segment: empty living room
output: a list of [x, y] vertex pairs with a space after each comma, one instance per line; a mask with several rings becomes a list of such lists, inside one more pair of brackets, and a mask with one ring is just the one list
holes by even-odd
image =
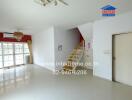
[[0, 100], [132, 100], [132, 0], [0, 0]]

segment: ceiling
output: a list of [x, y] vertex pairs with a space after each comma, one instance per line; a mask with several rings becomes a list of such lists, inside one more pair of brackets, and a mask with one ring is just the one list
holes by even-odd
[[[65, 28], [73, 28], [79, 25], [87, 22], [91, 22], [95, 20], [101, 19], [103, 18], [101, 15], [101, 10], [100, 8], [109, 4], [115, 6], [117, 9], [117, 14], [118, 14], [130, 11], [132, 10], [132, 0], [65, 0], [69, 5], [70, 6], [66, 6], [60, 3], [58, 6], [49, 5], [51, 6], [44, 7], [35, 3], [34, 0], [0, 0], [0, 31], [13, 31], [17, 29], [18, 27], [23, 29], [23, 31], [25, 31], [29, 33], [34, 33], [42, 30], [50, 26], [55, 26]], [[114, 1], [116, 2], [111, 2]]]

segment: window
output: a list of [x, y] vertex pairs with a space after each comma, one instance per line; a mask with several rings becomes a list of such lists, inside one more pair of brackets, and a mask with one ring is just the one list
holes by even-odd
[[3, 66], [2, 59], [2, 46], [0, 42], [0, 68], [4, 67]]
[[23, 52], [23, 44], [21, 43], [16, 43], [14, 44], [15, 46], [15, 54], [22, 54]]
[[15, 55], [16, 63], [16, 65], [20, 65], [25, 63], [24, 62], [23, 54], [17, 54], [19, 55]]
[[19, 65], [24, 64], [24, 56], [23, 53], [24, 52], [23, 48], [24, 50], [23, 45], [22, 43], [16, 43], [14, 44], [15, 46], [15, 61], [16, 65]]
[[4, 67], [8, 67], [17, 65], [21, 65], [24, 64], [25, 57], [28, 56], [29, 56], [29, 51], [27, 43], [13, 42], [15, 43], [11, 42], [1, 42], [0, 45], [0, 68]]
[[0, 56], [0, 68], [4, 67], [3, 66], [2, 60], [2, 56]]
[[26, 57], [30, 55], [29, 50], [27, 43], [24, 43], [24, 59], [26, 59]]
[[3, 61], [4, 64], [4, 67], [13, 66], [14, 65], [13, 56], [13, 43], [3, 43], [3, 55], [4, 61], [3, 59], [4, 63]]
[[2, 55], [2, 46], [0, 42], [0, 55]]
[[13, 55], [5, 55], [4, 58], [4, 67], [7, 67], [15, 65], [14, 64], [13, 59]]
[[3, 49], [4, 55], [13, 55], [13, 43], [3, 43]]

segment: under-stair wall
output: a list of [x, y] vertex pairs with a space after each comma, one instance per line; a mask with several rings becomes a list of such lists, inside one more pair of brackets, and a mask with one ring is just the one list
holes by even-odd
[[92, 46], [93, 42], [93, 23], [86, 23], [88, 24], [79, 25], [78, 28], [83, 37], [85, 41], [85, 49], [86, 53], [84, 54], [86, 54], [85, 58], [85, 62], [89, 65], [87, 66], [89, 69], [93, 69], [93, 50]]

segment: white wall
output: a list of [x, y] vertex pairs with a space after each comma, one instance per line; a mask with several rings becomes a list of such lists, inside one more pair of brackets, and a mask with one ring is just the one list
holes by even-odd
[[[59, 28], [55, 28], [55, 62], [57, 63], [62, 62], [66, 62], [66, 59], [75, 47], [79, 44], [80, 40], [80, 34], [75, 30], [64, 30]], [[62, 47], [62, 51], [58, 51], [58, 46], [60, 45], [64, 46]], [[62, 69], [63, 66], [55, 66], [59, 69]]]
[[53, 71], [55, 70], [55, 61], [54, 46], [54, 28], [52, 27], [44, 31], [39, 33], [33, 34], [33, 48], [34, 64], [35, 64], [39, 65]]
[[[60, 70], [63, 66], [59, 66], [55, 65], [55, 63], [66, 62], [66, 59], [68, 56], [77, 45], [79, 44], [80, 40], [80, 34], [78, 33], [74, 30], [65, 30], [55, 27], [51, 27], [44, 31], [36, 34], [33, 34], [33, 48], [34, 64], [35, 64], [39, 65], [52, 71], [56, 71], [55, 70], [57, 66]], [[58, 51], [58, 46], [61, 45], [63, 46], [62, 51]]]
[[93, 70], [94, 68], [94, 75], [107, 79], [112, 80], [112, 34], [114, 34], [126, 32], [132, 32], [132, 12], [128, 12], [130, 13], [123, 14], [116, 17], [110, 18], [108, 18], [104, 20], [95, 21], [94, 25], [93, 40], [93, 54], [94, 66]]
[[[87, 51], [86, 57], [87, 56], [85, 59], [85, 62], [89, 64], [89, 66], [86, 66], [90, 69], [93, 69], [93, 50], [92, 46], [93, 42], [93, 23], [85, 23], [87, 24], [79, 25], [78, 27], [79, 31], [80, 31], [85, 41], [85, 48], [86, 46], [85, 50]], [[88, 43], [92, 44], [91, 45], [90, 48], [88, 48]]]
[[93, 35], [92, 37], [93, 33], [93, 23], [87, 23], [85, 24], [79, 25], [78, 28], [80, 31], [82, 35], [86, 42], [91, 42], [92, 40]]

